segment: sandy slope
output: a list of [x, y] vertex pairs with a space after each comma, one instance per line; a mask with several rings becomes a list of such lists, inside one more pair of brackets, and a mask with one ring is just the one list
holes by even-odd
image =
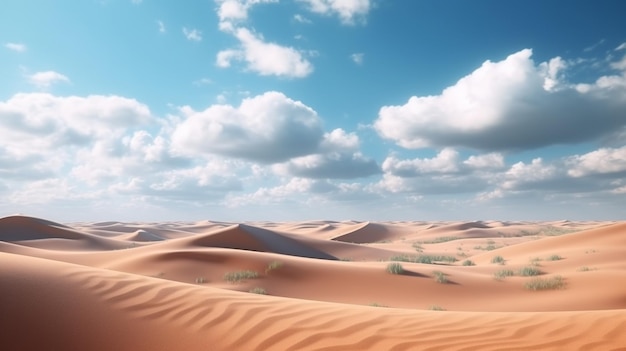
[[[0, 349], [14, 350], [446, 350], [500, 349], [608, 350], [626, 349], [626, 242], [626, 223], [574, 222], [526, 223], [495, 222], [439, 223], [411, 222], [371, 223], [317, 221], [294, 223], [261, 222], [240, 224], [216, 222], [176, 223], [79, 223], [64, 225], [36, 218], [17, 216], [0, 218]], [[388, 259], [393, 256], [435, 255], [456, 257], [454, 264], [440, 259], [432, 264], [401, 262], [405, 274], [396, 275], [387, 272]], [[534, 278], [519, 275], [518, 271], [526, 266], [540, 270], [542, 280], [561, 276], [565, 285], [559, 288], [533, 292], [523, 286]], [[258, 277], [232, 282], [224, 281], [225, 274], [243, 270], [258, 272]], [[516, 275], [497, 280], [493, 273], [507, 269]], [[434, 270], [445, 274], [448, 283], [436, 282]], [[495, 256], [504, 258], [504, 264], [491, 263]], [[247, 292], [254, 289], [265, 291], [266, 295]], [[462, 261], [471, 260], [476, 265], [464, 266]], [[433, 305], [447, 311], [431, 311]]]

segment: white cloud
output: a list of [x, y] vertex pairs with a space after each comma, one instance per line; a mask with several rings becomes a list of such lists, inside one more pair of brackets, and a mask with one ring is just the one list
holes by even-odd
[[359, 152], [353, 153], [332, 152], [324, 154], [317, 154], [295, 158], [284, 164], [277, 165], [274, 167], [277, 173], [282, 174], [305, 178], [322, 179], [348, 179], [365, 177], [380, 173], [380, 168], [374, 160], [366, 157]]
[[41, 89], [45, 89], [48, 88], [52, 85], [60, 82], [64, 82], [68, 83], [70, 82], [69, 78], [64, 75], [54, 71], [46, 71], [42, 72], [38, 72], [33, 74], [28, 77], [30, 83]]
[[558, 174], [558, 168], [550, 164], [545, 164], [541, 158], [535, 158], [528, 164], [521, 162], [514, 164], [505, 174], [505, 179], [502, 184], [502, 188], [507, 189], [515, 189], [520, 188], [522, 184], [533, 183], [554, 179]]
[[228, 105], [214, 105], [203, 111], [197, 112], [188, 107], [180, 109], [185, 115], [185, 120], [177, 126], [172, 136], [175, 147], [181, 152], [192, 155], [216, 154], [267, 163], [280, 162], [295, 157], [311, 154], [317, 151], [323, 138], [321, 120], [314, 110], [298, 101], [291, 100], [281, 93], [275, 92], [268, 92], [262, 95], [244, 99], [238, 108]]
[[216, 3], [219, 4], [217, 11], [220, 29], [227, 31], [232, 30], [237, 23], [247, 20], [250, 8], [257, 4], [278, 3], [278, 0], [216, 0]]
[[457, 151], [449, 148], [445, 148], [438, 153], [434, 158], [418, 158], [411, 160], [399, 160], [393, 156], [386, 158], [382, 165], [383, 171], [402, 177], [413, 177], [420, 174], [431, 173], [453, 173], [458, 171], [459, 155]]
[[27, 48], [25, 44], [18, 43], [14, 43], [10, 42], [5, 44], [5, 47], [10, 50], [17, 52], [24, 52], [28, 49]]
[[374, 126], [381, 137], [395, 141], [399, 145], [406, 148], [440, 147], [461, 146], [484, 150], [511, 150], [533, 148], [562, 143], [573, 143], [591, 140], [611, 133], [626, 124], [621, 112], [626, 110], [626, 74], [600, 77], [594, 84], [578, 85], [565, 83], [562, 70], [568, 66], [559, 57], [537, 66], [531, 59], [532, 50], [524, 49], [498, 62], [487, 61], [479, 68], [436, 96], [411, 97], [404, 106], [382, 106]]
[[626, 50], [626, 42], [619, 45], [619, 46], [615, 48], [616, 52], [618, 50]]
[[161, 33], [165, 33], [166, 32], [166, 28], [164, 22], [160, 20], [158, 20], [157, 23], [159, 32]]
[[364, 53], [355, 53], [350, 55], [351, 60], [358, 65], [362, 65], [364, 61]]
[[467, 160], [463, 161], [463, 164], [471, 168], [476, 169], [499, 169], [505, 166], [503, 155], [499, 153], [487, 153], [489, 154], [475, 155], [470, 156]]
[[371, 8], [370, 0], [297, 0], [306, 4], [307, 4], [310, 11], [325, 15], [337, 15], [343, 24], [353, 24], [359, 20], [365, 21], [364, 20]]
[[353, 133], [347, 133], [342, 129], [336, 129], [331, 132], [324, 134], [324, 139], [320, 144], [319, 153], [295, 158], [284, 163], [275, 165], [273, 168], [275, 172], [281, 175], [286, 175], [307, 178], [347, 179], [365, 177], [380, 173], [380, 168], [374, 160], [364, 156], [358, 151], [359, 145], [359, 139], [357, 135]]
[[246, 28], [239, 28], [235, 30], [235, 37], [241, 42], [241, 48], [236, 50], [231, 49], [221, 51], [217, 54], [216, 65], [220, 67], [229, 67], [232, 61], [244, 61], [248, 70], [256, 72], [262, 75], [271, 75], [294, 78], [300, 78], [308, 76], [313, 71], [313, 67], [309, 61], [304, 57], [302, 53], [294, 48], [290, 47], [281, 46], [275, 43], [265, 42], [260, 35], [256, 35]]
[[582, 177], [597, 174], [604, 174], [626, 172], [626, 146], [619, 148], [603, 148], [581, 155], [577, 155], [570, 157], [566, 160], [566, 163], [569, 167], [568, 174], [573, 177]]
[[197, 42], [202, 41], [202, 32], [196, 29], [189, 29], [185, 27], [184, 26], [182, 30], [184, 35], [188, 40]]
[[300, 23], [307, 24], [311, 24], [312, 22], [311, 20], [300, 14], [295, 14], [293, 17], [295, 21]]
[[71, 96], [67, 97], [57, 97], [50, 94], [40, 93], [16, 94], [5, 102], [0, 102], [0, 145], [20, 155], [36, 153], [46, 155], [61, 146], [83, 145], [99, 138], [116, 138], [129, 128], [136, 127], [151, 120], [150, 110], [144, 105], [135, 100], [116, 96], [104, 96], [94, 95], [86, 97]]

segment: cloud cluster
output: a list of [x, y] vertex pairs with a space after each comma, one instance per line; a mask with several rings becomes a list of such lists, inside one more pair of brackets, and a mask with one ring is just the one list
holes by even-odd
[[522, 150], [557, 144], [589, 141], [626, 126], [622, 111], [626, 110], [626, 73], [622, 71], [615, 75], [602, 76], [593, 84], [571, 84], [564, 79], [567, 64], [560, 57], [537, 65], [531, 60], [531, 49], [524, 49], [498, 62], [487, 61], [479, 68], [436, 96], [411, 97], [406, 104], [398, 106], [383, 106], [374, 125], [380, 136], [393, 141], [403, 147], [413, 149], [429, 147], [464, 147], [487, 151]]
[[[254, 6], [261, 4], [277, 3], [279, 0], [215, 0], [218, 6], [216, 10], [219, 21], [220, 30], [231, 35], [238, 40], [240, 46], [219, 51], [216, 57], [216, 66], [223, 68], [229, 68], [236, 62], [244, 63], [246, 70], [265, 76], [273, 76], [291, 78], [303, 78], [309, 76], [315, 69], [307, 57], [311, 51], [307, 51], [265, 40], [263, 35], [245, 27], [249, 12]], [[299, 0], [307, 5], [308, 9], [313, 12], [328, 15], [336, 13], [344, 24], [354, 24], [356, 20], [365, 18], [371, 7], [369, 0]], [[293, 19], [301, 23], [312, 23], [308, 19], [299, 14], [295, 14]], [[357, 64], [363, 64], [363, 55], [358, 53], [350, 57]]]

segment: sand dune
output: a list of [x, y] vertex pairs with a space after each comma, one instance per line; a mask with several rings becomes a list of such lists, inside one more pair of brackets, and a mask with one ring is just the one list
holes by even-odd
[[[251, 222], [247, 223], [203, 222], [149, 223], [125, 223], [113, 222], [62, 224], [32, 217], [16, 216], [0, 218], [0, 312], [0, 349], [13, 350], [483, 350], [613, 350], [626, 349], [626, 281], [626, 223], [556, 221], [543, 223], [483, 221], [479, 222], [397, 222], [389, 223], [312, 221], [296, 223]], [[388, 273], [389, 259], [400, 260], [402, 274]], [[532, 290], [527, 285], [537, 286], [547, 285], [546, 289]]]

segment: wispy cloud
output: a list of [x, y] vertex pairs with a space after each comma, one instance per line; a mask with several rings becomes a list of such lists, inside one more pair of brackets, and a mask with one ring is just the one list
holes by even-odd
[[160, 20], [158, 20], [157, 23], [159, 32], [161, 33], [165, 33], [166, 32], [166, 28], [164, 22]]
[[295, 14], [293, 17], [293, 19], [297, 22], [307, 24], [311, 24], [312, 22], [311, 20], [307, 18], [300, 14]]
[[371, 8], [370, 0], [297, 0], [300, 2], [307, 4], [310, 11], [324, 15], [337, 15], [342, 23], [348, 25], [353, 25], [358, 22], [364, 22]]
[[191, 41], [195, 41], [197, 42], [202, 41], [202, 32], [196, 29], [188, 29], [187, 27], [183, 27], [182, 31], [186, 38]]
[[350, 55], [351, 60], [358, 65], [362, 65], [364, 62], [364, 53], [355, 53]]
[[14, 43], [10, 42], [5, 44], [5, 47], [10, 50], [17, 52], [24, 52], [28, 49], [27, 48], [25, 44], [18, 43]]
[[38, 72], [33, 74], [28, 77], [31, 84], [32, 84], [39, 88], [44, 89], [48, 88], [54, 84], [62, 82], [66, 82], [66, 83], [70, 82], [69, 78], [64, 75], [54, 71], [44, 71], [42, 72]]

